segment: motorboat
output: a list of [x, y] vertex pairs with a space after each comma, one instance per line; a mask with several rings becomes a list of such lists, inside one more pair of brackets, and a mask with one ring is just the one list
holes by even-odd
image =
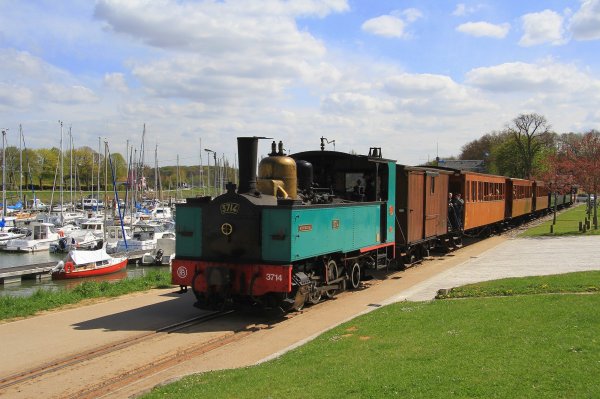
[[30, 235], [30, 230], [23, 227], [18, 227], [16, 221], [16, 217], [10, 216], [4, 218], [0, 220], [0, 247], [5, 246], [9, 240], [14, 239], [25, 237], [29, 233]]
[[150, 214], [151, 215], [151, 219], [158, 220], [163, 220], [167, 219], [169, 220], [173, 218], [172, 211], [171, 213], [171, 208], [167, 206], [158, 206], [153, 209], [152, 210]]
[[126, 251], [147, 251], [154, 250], [156, 247], [157, 240], [161, 238], [175, 238], [175, 233], [171, 231], [167, 231], [159, 224], [148, 224], [141, 223], [134, 225], [131, 238], [118, 240], [115, 251], [117, 252]]
[[31, 234], [27, 236], [20, 238], [8, 240], [5, 247], [0, 248], [5, 251], [20, 252], [32, 252], [48, 250], [51, 243], [58, 241], [61, 237], [52, 223], [38, 222], [31, 222], [29, 226], [31, 230]]
[[86, 277], [99, 276], [114, 273], [126, 269], [128, 258], [123, 256], [117, 257], [113, 257], [107, 253], [105, 249], [102, 248], [97, 250], [78, 250], [80, 249], [71, 250], [63, 261], [58, 262], [52, 272], [52, 279], [69, 279]]
[[66, 253], [73, 249], [98, 249], [103, 246], [104, 226], [103, 221], [96, 219], [90, 219], [80, 224], [77, 229], [67, 230], [64, 231], [64, 236], [55, 243], [50, 246], [50, 252], [57, 253]]
[[132, 239], [131, 234], [131, 228], [128, 226], [124, 226], [108, 225], [105, 227], [106, 231], [105, 237], [106, 239], [105, 246], [108, 253], [113, 253], [117, 252], [118, 243], [124, 241], [124, 240], [128, 241]]
[[172, 261], [175, 257], [175, 237], [163, 236], [163, 238], [157, 239], [156, 248], [153, 250], [144, 254], [141, 259], [140, 264], [146, 266], [154, 265], [159, 266], [171, 266]]

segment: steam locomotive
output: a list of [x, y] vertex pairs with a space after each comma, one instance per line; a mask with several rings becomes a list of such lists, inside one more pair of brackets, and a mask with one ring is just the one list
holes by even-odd
[[[204, 309], [215, 309], [247, 303], [286, 311], [300, 309], [308, 303], [315, 304], [348, 288], [357, 289], [368, 271], [414, 263], [435, 246], [459, 247], [462, 232], [501, 227], [505, 224], [547, 211], [549, 207], [549, 195], [542, 183], [434, 167], [410, 167], [382, 157], [381, 148], [371, 147], [367, 156], [325, 150], [322, 138], [320, 150], [284, 155], [282, 142], [272, 144], [271, 153], [257, 165], [258, 137], [238, 137], [239, 187], [228, 182], [225, 194], [215, 197], [188, 198], [186, 204], [178, 204], [176, 210], [176, 256], [172, 264], [172, 282], [186, 290], [190, 286], [196, 298], [195, 306]], [[448, 197], [450, 192], [463, 193], [465, 203], [460, 215], [460, 227], [451, 226], [448, 220]]]

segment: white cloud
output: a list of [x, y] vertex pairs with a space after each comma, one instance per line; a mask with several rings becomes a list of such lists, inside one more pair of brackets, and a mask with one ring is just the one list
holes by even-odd
[[401, 108], [407, 109], [419, 114], [427, 114], [435, 110], [439, 114], [463, 114], [491, 108], [491, 104], [480, 96], [476, 91], [454, 81], [449, 77], [444, 75], [403, 73], [403, 74], [391, 76], [386, 79], [383, 85], [385, 92], [396, 98]]
[[524, 33], [519, 42], [519, 45], [527, 47], [547, 43], [555, 45], [565, 44], [563, 21], [564, 17], [554, 11], [547, 9], [541, 12], [528, 14], [521, 16]]
[[453, 16], [465, 16], [474, 13], [483, 7], [479, 4], [474, 6], [467, 6], [466, 4], [462, 3], [457, 3], [456, 7], [452, 13]]
[[43, 93], [48, 100], [53, 102], [65, 104], [94, 103], [99, 101], [99, 99], [92, 90], [86, 87], [78, 85], [66, 86], [53, 83], [46, 83], [43, 87]]
[[[333, 12], [342, 12], [348, 9], [346, 1], [337, 0], [323, 1], [310, 0], [293, 2], [268, 1], [257, 3], [244, 1], [184, 3], [167, 0], [157, 1], [135, 0], [121, 4], [114, 0], [102, 0], [96, 5], [95, 18], [103, 20], [112, 31], [132, 37], [149, 45], [170, 52], [171, 56], [142, 61], [130, 60], [133, 75], [151, 95], [166, 98], [182, 98], [207, 104], [242, 103], [280, 99], [292, 85], [305, 84], [309, 86], [335, 83], [340, 75], [336, 67], [325, 61], [326, 49], [321, 41], [297, 27], [295, 17], [308, 15], [321, 17]], [[119, 77], [111, 77], [106, 83], [123, 84]]]
[[33, 103], [34, 97], [32, 90], [28, 88], [14, 85], [7, 84], [0, 82], [0, 104], [9, 107], [13, 107], [22, 108], [30, 106]]
[[600, 39], [600, 0], [583, 0], [581, 7], [572, 17], [570, 21], [570, 29], [573, 35], [576, 40], [593, 40]]
[[401, 38], [405, 36], [405, 24], [403, 20], [397, 17], [390, 15], [383, 15], [378, 17], [370, 19], [364, 22], [361, 27], [363, 31], [376, 35], [391, 38]]
[[483, 37], [504, 38], [508, 33], [510, 29], [510, 23], [494, 24], [486, 22], [468, 22], [458, 26], [456, 30], [463, 33], [477, 37]]
[[470, 85], [493, 92], [510, 93], [518, 92], [523, 93], [560, 93], [565, 97], [572, 93], [582, 93], [600, 89], [600, 82], [587, 74], [579, 70], [576, 66], [568, 64], [561, 64], [550, 61], [546, 61], [535, 64], [519, 62], [507, 63], [491, 67], [476, 68], [468, 72], [466, 76], [466, 82]]
[[410, 8], [403, 10], [394, 10], [388, 15], [382, 15], [378, 17], [372, 18], [364, 22], [360, 28], [364, 31], [376, 35], [389, 38], [409, 38], [410, 34], [406, 32], [407, 26], [419, 19], [423, 17], [423, 15], [421, 11], [415, 8]]
[[104, 76], [104, 84], [111, 89], [116, 90], [122, 92], [128, 92], [128, 87], [123, 73], [106, 73]]
[[323, 101], [322, 106], [325, 111], [344, 115], [350, 113], [361, 112], [372, 113], [379, 112], [388, 113], [394, 111], [395, 107], [393, 102], [376, 96], [350, 92], [344, 92], [342, 93], [333, 93], [327, 96]]
[[45, 62], [41, 58], [34, 56], [27, 52], [10, 49], [1, 49], [0, 58], [4, 60], [0, 65], [0, 76], [10, 77], [11, 82], [0, 83], [6, 93], [1, 96], [0, 102], [21, 107], [33, 104], [36, 98], [43, 98], [47, 101], [55, 103], [74, 104], [95, 102], [99, 99], [90, 88], [86, 87], [79, 81], [67, 72]]
[[327, 2], [307, 1], [284, 3], [272, 0], [257, 2], [241, 1], [189, 3], [166, 0], [157, 1], [143, 0], [134, 0], [123, 3], [117, 0], [101, 0], [96, 4], [95, 17], [106, 22], [108, 27], [116, 33], [128, 35], [151, 46], [164, 49], [182, 50], [197, 53], [225, 54], [238, 53], [260, 57], [305, 54], [309, 56], [323, 56], [324, 46], [308, 33], [298, 30], [294, 18], [299, 15], [323, 16], [333, 12], [344, 12], [348, 7], [345, 1], [331, 1]]
[[411, 23], [423, 17], [423, 15], [421, 11], [415, 8], [408, 8], [410, 9], [403, 10], [400, 14], [407, 22]]

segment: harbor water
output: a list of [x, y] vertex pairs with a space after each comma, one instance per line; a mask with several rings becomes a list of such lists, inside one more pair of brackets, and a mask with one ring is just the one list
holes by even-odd
[[[133, 264], [129, 264], [125, 271], [102, 276], [68, 280], [53, 280], [49, 278], [39, 280], [31, 279], [33, 280], [22, 279], [20, 283], [0, 284], [0, 295], [23, 296], [29, 296], [39, 289], [45, 289], [52, 290], [73, 288], [85, 281], [115, 281], [127, 278], [141, 277], [154, 270], [168, 270], [169, 266], [141, 266]], [[44, 251], [33, 253], [18, 253], [4, 252], [0, 251], [0, 269], [17, 266], [53, 262], [58, 262], [64, 258], [67, 254], [53, 254], [48, 251]]]

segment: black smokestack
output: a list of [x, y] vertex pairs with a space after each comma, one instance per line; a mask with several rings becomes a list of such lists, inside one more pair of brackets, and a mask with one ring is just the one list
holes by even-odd
[[238, 145], [239, 175], [239, 184], [238, 193], [252, 193], [256, 191], [257, 179], [257, 150], [259, 137], [237, 137]]

